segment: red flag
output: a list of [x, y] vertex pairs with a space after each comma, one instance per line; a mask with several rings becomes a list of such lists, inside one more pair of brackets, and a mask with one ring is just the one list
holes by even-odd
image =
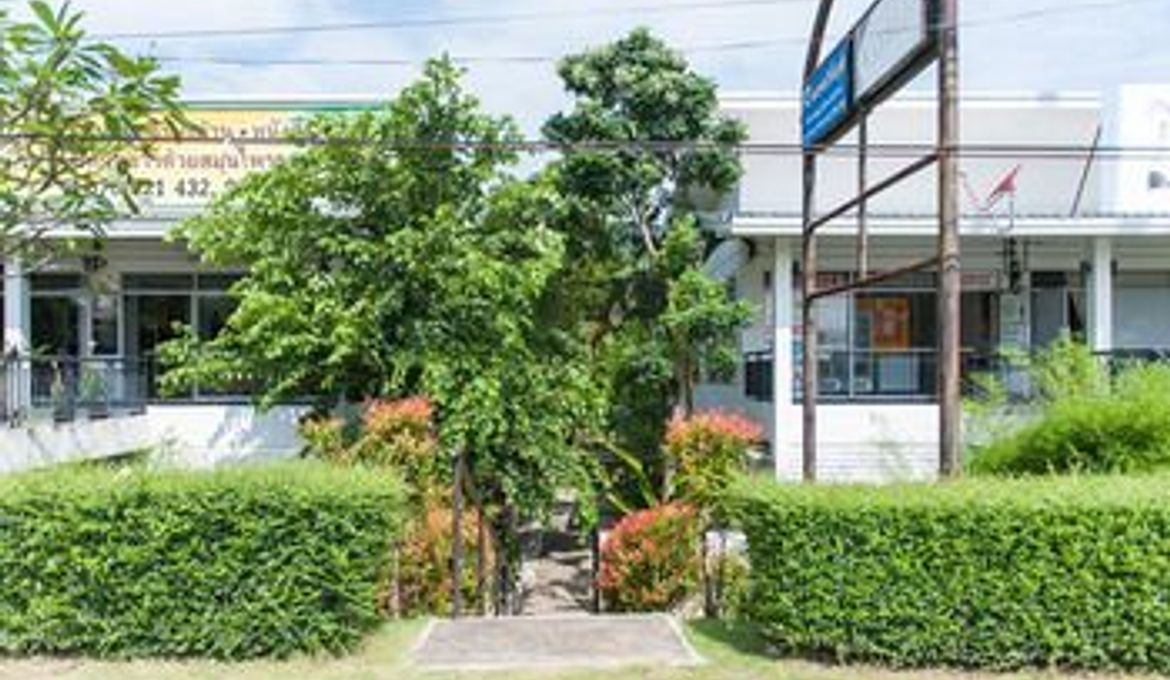
[[1015, 194], [1017, 189], [1016, 178], [1022, 166], [1018, 164], [1004, 176], [994, 188], [989, 195], [985, 203], [986, 207], [990, 208], [996, 204], [1005, 194]]

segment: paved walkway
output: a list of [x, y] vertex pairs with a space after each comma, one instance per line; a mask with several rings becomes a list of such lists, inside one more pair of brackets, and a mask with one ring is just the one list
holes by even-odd
[[580, 614], [588, 613], [592, 606], [592, 555], [588, 547], [582, 545], [578, 536], [568, 532], [546, 532], [543, 542], [543, 555], [530, 561], [526, 566], [532, 573], [532, 586], [523, 593], [521, 612], [525, 615], [542, 616]]
[[414, 662], [421, 668], [441, 670], [474, 670], [542, 667], [606, 667], [624, 665], [694, 665], [703, 661], [685, 639], [676, 621], [664, 615], [579, 615], [575, 616], [489, 618], [485, 619], [437, 620], [424, 631], [413, 653]]

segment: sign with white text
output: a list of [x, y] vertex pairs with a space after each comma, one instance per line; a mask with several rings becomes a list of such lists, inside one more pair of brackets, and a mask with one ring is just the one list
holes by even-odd
[[802, 143], [806, 148], [823, 143], [834, 135], [849, 118], [853, 110], [853, 88], [851, 66], [851, 41], [847, 38], [837, 45], [804, 85], [802, 96]]

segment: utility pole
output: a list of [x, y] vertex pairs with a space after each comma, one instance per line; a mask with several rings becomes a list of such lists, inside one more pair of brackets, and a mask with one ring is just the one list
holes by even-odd
[[[818, 390], [817, 341], [814, 293], [816, 289], [817, 270], [816, 237], [813, 222], [816, 205], [815, 185], [817, 173], [817, 150], [804, 145], [802, 157], [802, 257], [801, 264], [802, 316], [802, 480], [809, 483], [816, 482], [817, 462], [817, 410]], [[807, 49], [802, 82], [807, 83], [817, 69], [822, 46], [834, 0], [820, 0], [814, 21]], [[775, 353], [784, 349], [776, 348]]]
[[958, 78], [957, 0], [940, 0], [937, 26], [939, 55], [938, 78], [939, 99], [938, 114], [938, 199], [939, 225], [938, 259], [939, 263], [938, 304], [940, 325], [938, 379], [940, 422], [939, 473], [944, 478], [956, 476], [960, 471], [959, 463], [961, 414], [960, 393], [960, 328], [961, 270], [959, 250], [959, 185], [957, 147], [959, 135]]

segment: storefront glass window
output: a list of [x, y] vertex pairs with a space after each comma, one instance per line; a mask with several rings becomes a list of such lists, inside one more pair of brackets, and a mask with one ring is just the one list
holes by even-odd
[[[929, 399], [936, 393], [937, 380], [938, 312], [934, 273], [920, 272], [899, 277], [867, 289], [849, 292], [819, 301], [817, 305], [819, 384], [820, 395], [826, 399]], [[998, 336], [998, 291], [967, 290], [963, 292], [961, 330], [964, 371], [983, 370], [989, 366]], [[797, 383], [794, 393], [800, 399], [800, 365], [802, 349], [798, 333], [794, 340], [794, 375]], [[845, 273], [822, 274], [822, 286], [847, 281], [850, 275]], [[799, 326], [799, 303], [794, 310], [794, 325]]]

